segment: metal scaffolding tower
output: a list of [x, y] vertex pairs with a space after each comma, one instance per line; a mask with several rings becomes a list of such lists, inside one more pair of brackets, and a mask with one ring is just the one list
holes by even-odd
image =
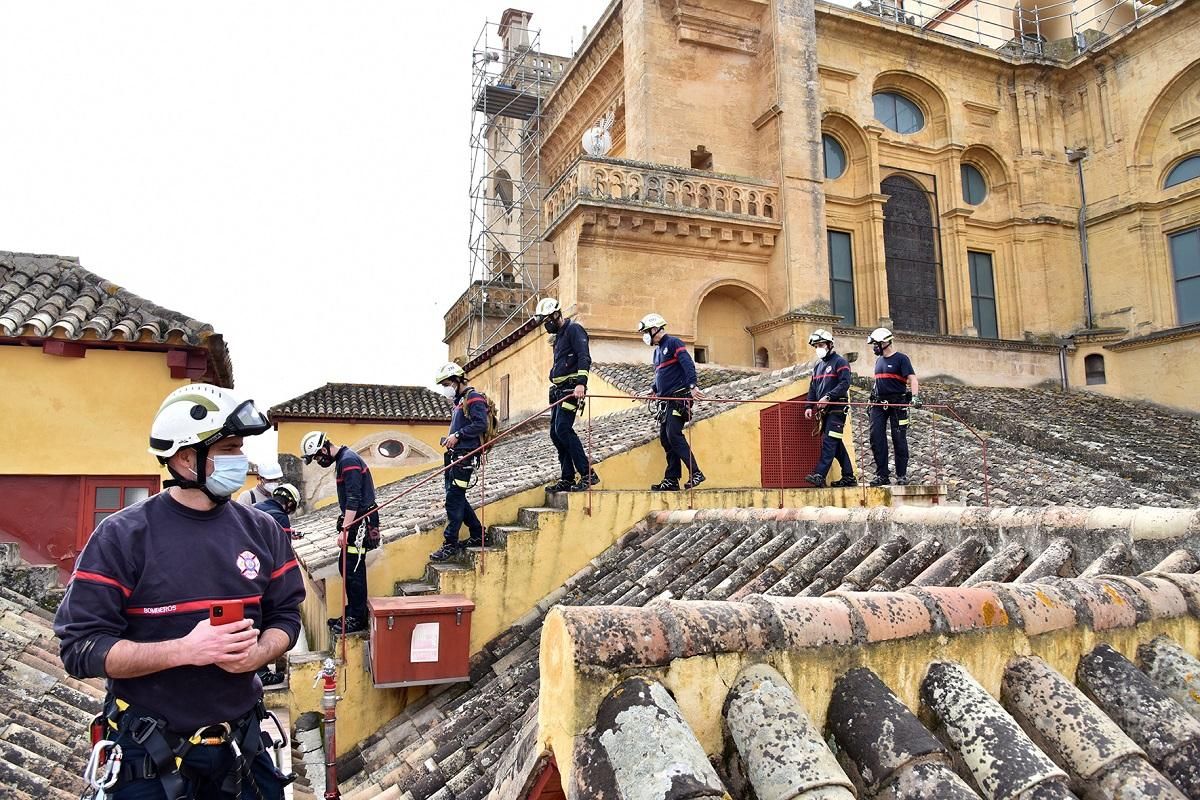
[[543, 275], [540, 144], [543, 101], [559, 74], [561, 58], [544, 58], [540, 50], [540, 32], [528, 28], [528, 14], [508, 11], [500, 23], [485, 23], [472, 52], [472, 115], [470, 141], [470, 282], [466, 297], [469, 307], [467, 356], [474, 356], [521, 324], [531, 315], [539, 292], [546, 281]]

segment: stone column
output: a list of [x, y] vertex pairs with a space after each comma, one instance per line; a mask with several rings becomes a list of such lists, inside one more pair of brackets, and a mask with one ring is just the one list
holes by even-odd
[[777, 104], [782, 112], [776, 126], [779, 138], [781, 199], [784, 226], [782, 262], [790, 307], [795, 310], [817, 311], [829, 303], [829, 271], [827, 254], [821, 135], [821, 98], [817, 65], [816, 24], [813, 0], [774, 0], [771, 10], [776, 64]]

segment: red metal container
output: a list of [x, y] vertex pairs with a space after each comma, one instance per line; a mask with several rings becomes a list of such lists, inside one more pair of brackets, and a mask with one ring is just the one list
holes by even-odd
[[371, 597], [368, 601], [370, 613], [370, 663], [374, 686], [380, 688], [459, 682], [469, 680], [470, 630], [474, 603], [463, 595], [426, 595], [405, 597]]
[[[767, 488], [798, 488], [812, 486], [803, 479], [813, 472], [820, 455], [821, 438], [815, 430], [814, 419], [804, 419], [804, 406], [796, 402], [769, 406], [760, 411], [760, 458], [762, 487]], [[799, 396], [792, 400], [804, 400], [806, 396]]]

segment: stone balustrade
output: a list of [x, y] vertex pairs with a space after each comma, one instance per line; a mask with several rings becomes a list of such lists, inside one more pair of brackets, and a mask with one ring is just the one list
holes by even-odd
[[724, 217], [778, 224], [778, 186], [742, 177], [728, 176], [707, 172], [612, 158], [580, 157], [547, 193], [543, 205], [546, 230], [550, 229], [580, 202], [657, 210], [684, 211], [707, 217]]

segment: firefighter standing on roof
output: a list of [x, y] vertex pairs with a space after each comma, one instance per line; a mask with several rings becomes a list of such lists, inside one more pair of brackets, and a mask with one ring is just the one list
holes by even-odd
[[697, 375], [695, 365], [682, 340], [666, 333], [666, 320], [655, 312], [642, 317], [638, 330], [642, 333], [643, 341], [654, 348], [655, 379], [652, 394], [659, 398], [660, 443], [665, 451], [667, 462], [663, 480], [649, 488], [653, 491], [679, 491], [683, 464], [687, 465], [690, 475], [683, 488], [693, 489], [707, 479], [698, 465], [683, 431], [686, 423], [691, 417], [691, 400], [704, 397], [697, 385]]
[[907, 473], [909, 454], [907, 435], [910, 419], [909, 408], [919, 408], [921, 404], [919, 396], [919, 383], [911, 362], [906, 354], [895, 351], [892, 332], [885, 328], [878, 328], [869, 335], [867, 340], [877, 358], [874, 371], [874, 386], [870, 399], [873, 404], [870, 410], [870, 437], [876, 470], [876, 478], [870, 482], [872, 486], [882, 486], [890, 483], [887, 434], [890, 426], [895, 458], [896, 484], [905, 486], [909, 481]]
[[550, 491], [585, 491], [591, 486], [599, 483], [599, 477], [592, 468], [580, 438], [574, 428], [574, 423], [583, 406], [591, 362], [587, 331], [577, 321], [564, 318], [557, 299], [545, 298], [538, 303], [535, 315], [548, 333], [554, 335], [553, 361], [549, 377], [551, 384], [548, 402], [555, 404], [551, 410], [550, 438], [556, 449], [561, 470], [559, 480], [546, 488]]
[[[430, 555], [430, 560], [437, 562], [449, 560], [460, 554], [468, 547], [484, 547], [484, 531], [481, 523], [467, 498], [467, 492], [479, 462], [479, 454], [467, 456], [481, 447], [488, 425], [487, 397], [468, 385], [463, 369], [455, 362], [447, 362], [434, 377], [444, 396], [455, 404], [449, 432], [444, 441], [445, 449], [444, 464], [448, 466], [456, 461], [467, 459], [445, 471], [444, 480], [446, 496], [445, 505], [447, 518], [443, 545]], [[465, 542], [459, 542], [459, 532], [465, 522], [469, 536]]]
[[366, 553], [379, 545], [379, 523], [373, 479], [367, 465], [360, 455], [347, 446], [336, 447], [323, 431], [311, 431], [301, 441], [302, 457], [306, 464], [316, 461], [323, 469], [335, 464], [336, 489], [341, 514], [338, 519], [338, 544], [341, 549], [339, 567], [344, 581], [346, 597], [344, 631], [341, 617], [333, 617], [326, 621], [334, 635], [366, 631], [368, 626]]
[[841, 478], [829, 485], [836, 487], [847, 487], [857, 485], [854, 469], [844, 442], [844, 430], [849, 408], [847, 404], [852, 371], [845, 358], [835, 352], [832, 334], [824, 329], [818, 329], [808, 338], [809, 345], [814, 348], [818, 359], [813, 369], [805, 411], [805, 419], [811, 419], [816, 414], [820, 420], [822, 440], [820, 456], [813, 473], [804, 479], [814, 487], [825, 487], [827, 474], [836, 458], [841, 470]]
[[[267, 515], [228, 499], [244, 482], [249, 463], [242, 453], [243, 437], [264, 433], [271, 425], [249, 400], [243, 401], [228, 390], [204, 383], [175, 389], [164, 401], [151, 425], [150, 451], [172, 475], [161, 492], [101, 520], [79, 557], [54, 625], [65, 670], [77, 679], [103, 677], [107, 683], [103, 728], [124, 753], [117, 782], [108, 796], [122, 800], [141, 798], [257, 798], [283, 800], [285, 780], [264, 748], [260, 725], [266, 714], [256, 670], [291, 649], [299, 634], [303, 584], [291, 544]], [[209, 621], [213, 605], [237, 600], [245, 618], [216, 626]]]

